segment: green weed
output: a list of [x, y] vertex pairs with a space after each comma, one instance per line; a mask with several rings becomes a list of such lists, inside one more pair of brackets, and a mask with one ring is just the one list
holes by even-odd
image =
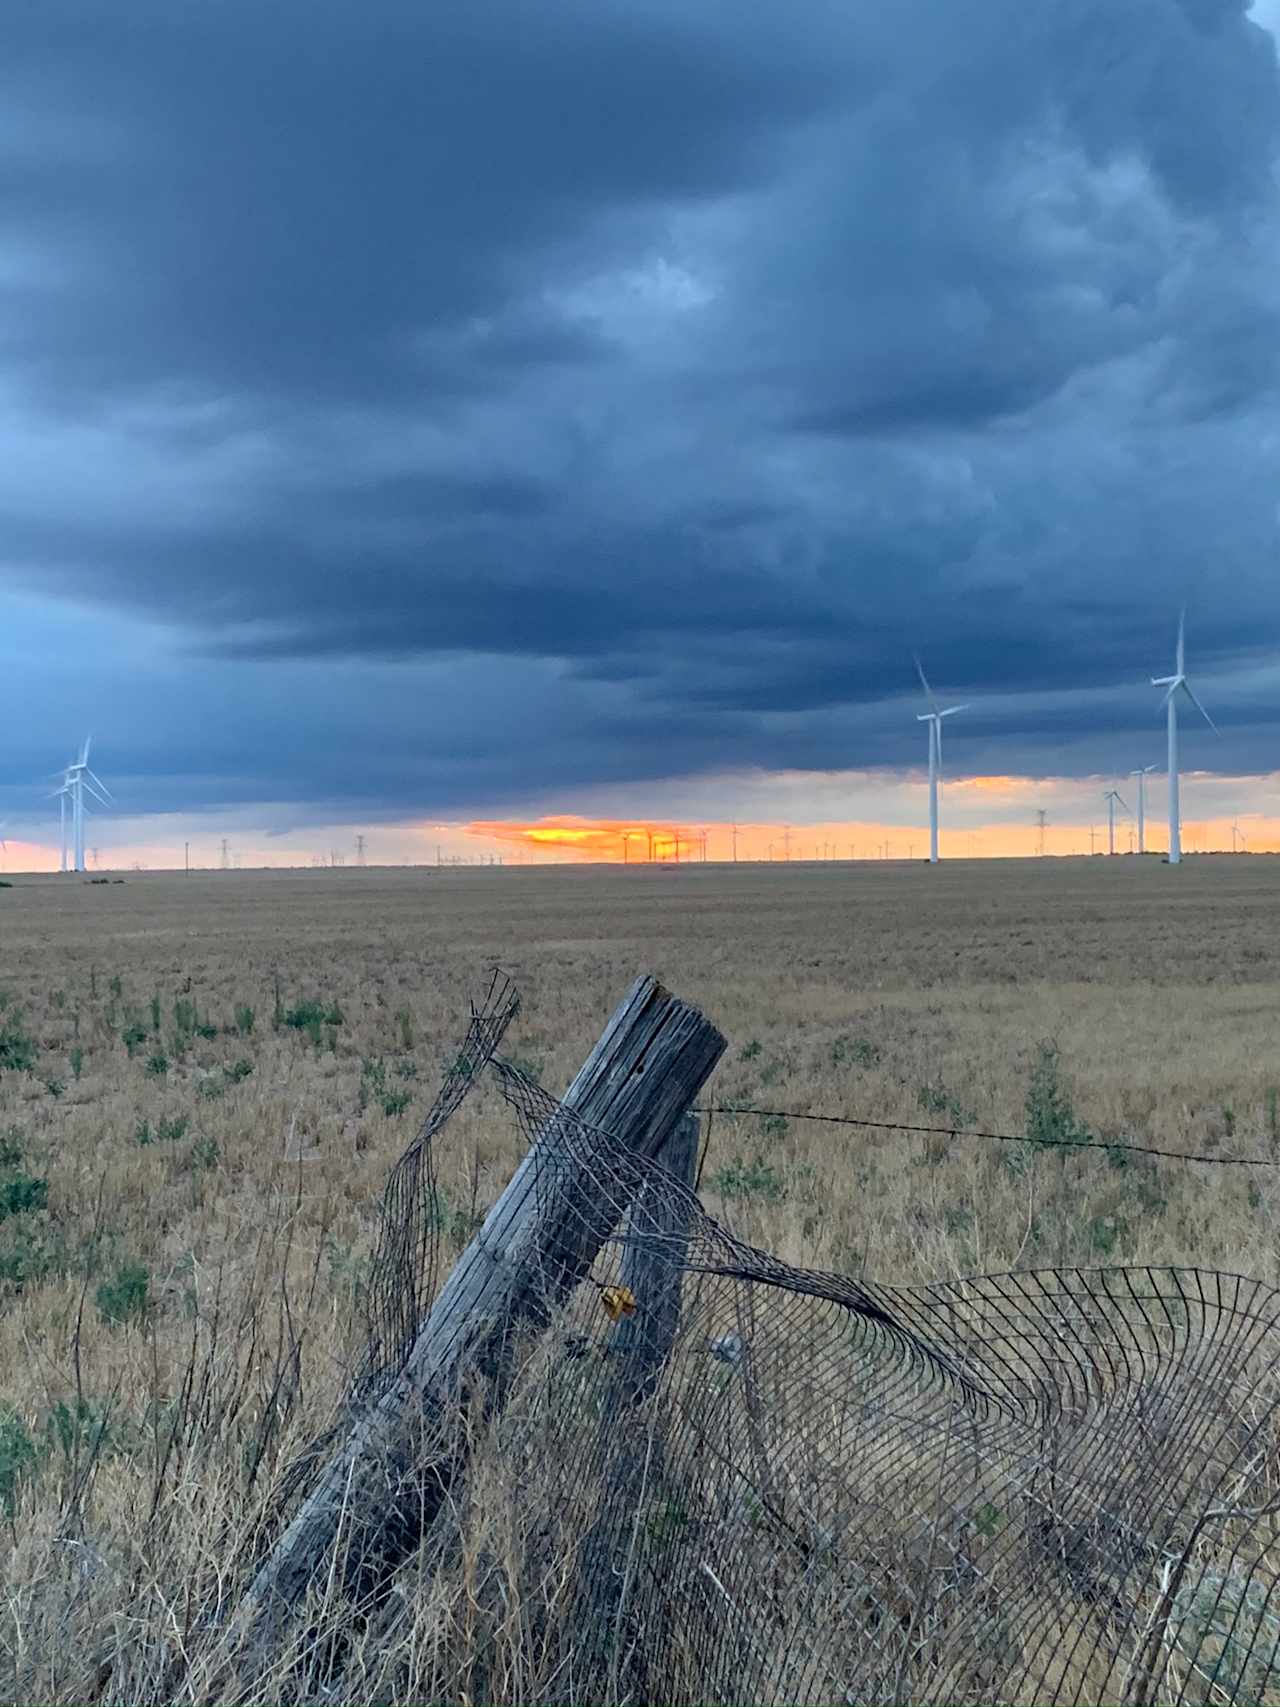
[[101, 1317], [110, 1323], [121, 1324], [140, 1320], [145, 1316], [150, 1302], [149, 1290], [150, 1272], [143, 1264], [126, 1263], [118, 1268], [112, 1279], [103, 1282], [95, 1291], [95, 1303]]
[[0, 1028], [0, 1072], [7, 1070], [18, 1072], [31, 1071], [34, 1067], [37, 1052], [34, 1040], [23, 1030], [21, 1011], [15, 1009], [8, 1012]]
[[12, 1177], [0, 1183], [0, 1222], [12, 1216], [39, 1211], [47, 1206], [48, 1180], [19, 1172]]
[[748, 1162], [740, 1157], [717, 1173], [711, 1182], [722, 1197], [730, 1199], [759, 1197], [769, 1201], [781, 1201], [785, 1195], [785, 1185], [777, 1170], [760, 1155]]

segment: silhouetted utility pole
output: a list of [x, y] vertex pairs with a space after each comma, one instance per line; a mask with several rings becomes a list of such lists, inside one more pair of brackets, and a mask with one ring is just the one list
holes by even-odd
[[1037, 809], [1038, 829], [1038, 853], [1041, 858], [1045, 853], [1046, 817], [1046, 809]]

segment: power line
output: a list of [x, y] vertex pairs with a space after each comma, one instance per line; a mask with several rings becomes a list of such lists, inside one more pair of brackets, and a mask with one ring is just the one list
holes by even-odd
[[827, 1115], [790, 1110], [762, 1109], [744, 1106], [710, 1105], [695, 1108], [692, 1112], [709, 1115], [740, 1115], [808, 1121], [862, 1128], [938, 1136], [983, 1139], [1008, 1143], [1030, 1144], [1041, 1149], [1060, 1148], [1093, 1148], [1111, 1152], [1121, 1151], [1186, 1162], [1280, 1168], [1280, 1159], [1217, 1156], [1199, 1153], [1174, 1152], [1146, 1146], [1123, 1140], [1083, 1139], [1041, 1139], [1022, 1134], [999, 1133], [955, 1127], [936, 1127], [884, 1121], [858, 1117]]

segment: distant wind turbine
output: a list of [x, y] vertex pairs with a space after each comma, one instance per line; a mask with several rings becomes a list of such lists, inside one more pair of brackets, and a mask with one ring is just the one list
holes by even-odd
[[920, 659], [916, 656], [915, 663], [930, 710], [917, 716], [917, 720], [928, 723], [929, 755], [930, 863], [939, 863], [938, 838], [938, 791], [942, 757], [942, 719], [969, 708], [965, 704], [944, 708], [940, 707], [927, 681]]
[[1108, 854], [1114, 856], [1115, 852], [1115, 808], [1118, 803], [1126, 812], [1130, 810], [1117, 791], [1113, 789], [1106, 793], [1105, 797], [1108, 807]]
[[1152, 685], [1167, 687], [1164, 703], [1167, 714], [1168, 761], [1169, 841], [1168, 863], [1174, 864], [1181, 862], [1181, 831], [1177, 731], [1177, 697], [1180, 689], [1217, 734], [1217, 727], [1190, 687], [1185, 675], [1185, 608], [1179, 615], [1175, 674], [1165, 678], [1152, 678]]
[[1137, 779], [1137, 850], [1139, 854], [1145, 854], [1145, 777], [1157, 768], [1153, 764], [1148, 766], [1133, 770], [1128, 774]]
[[86, 737], [82, 745], [79, 758], [66, 769], [62, 786], [57, 792], [62, 802], [63, 832], [63, 859], [62, 870], [66, 870], [66, 802], [70, 800], [71, 816], [73, 869], [77, 872], [85, 872], [85, 819], [88, 814], [85, 798], [86, 793], [103, 804], [109, 803], [112, 798], [109, 791], [89, 766], [88, 761], [92, 737]]

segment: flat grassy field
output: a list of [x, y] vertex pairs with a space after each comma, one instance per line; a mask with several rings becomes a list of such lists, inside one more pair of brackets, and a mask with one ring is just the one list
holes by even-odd
[[[287, 1417], [269, 1440], [264, 1466], [330, 1415], [354, 1349], [382, 1182], [430, 1102], [492, 963], [514, 976], [524, 1003], [504, 1050], [559, 1093], [638, 971], [651, 971], [715, 1020], [731, 1044], [709, 1090], [715, 1101], [784, 1112], [714, 1117], [701, 1175], [703, 1201], [736, 1232], [794, 1262], [901, 1284], [1052, 1264], [1184, 1263], [1278, 1278], [1279, 1171], [1149, 1161], [1116, 1147], [1068, 1152], [965, 1135], [973, 1131], [1126, 1141], [1222, 1156], [1279, 1157], [1280, 860], [1192, 857], [1180, 868], [1124, 857], [1055, 861], [580, 868], [361, 870], [127, 876], [122, 883], [19, 877], [0, 899], [0, 1512], [8, 1512], [4, 1699], [82, 1700], [103, 1647], [182, 1623], [173, 1585], [226, 1553], [209, 1516], [243, 1507], [245, 1464], [280, 1393], [283, 1319], [306, 1330]], [[519, 1139], [496, 1098], [476, 1097], [445, 1132], [439, 1159], [444, 1240], [459, 1250], [518, 1162]], [[201, 1366], [222, 1419], [183, 1463], [161, 1462], [159, 1423], [189, 1377], [195, 1320], [226, 1324]], [[78, 1546], [89, 1561], [78, 1643], [59, 1636], [46, 1590]], [[189, 1516], [181, 1558], [142, 1539], [160, 1499]], [[844, 1115], [942, 1129], [935, 1135], [820, 1125], [785, 1111]]]

